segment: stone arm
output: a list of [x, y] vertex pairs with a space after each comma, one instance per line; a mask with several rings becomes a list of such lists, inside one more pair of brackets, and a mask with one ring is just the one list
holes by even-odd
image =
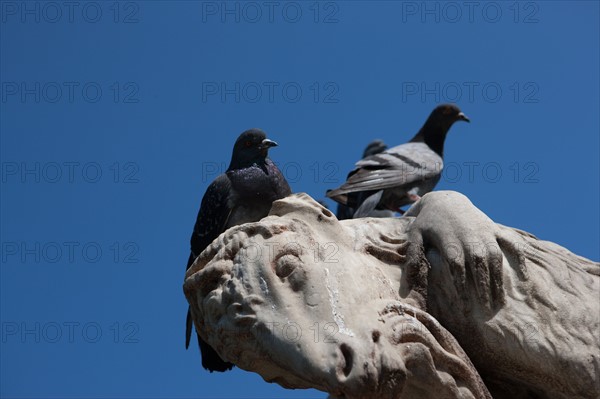
[[576, 255], [553, 243], [540, 240], [528, 233], [494, 223], [465, 197], [457, 192], [435, 192], [426, 195], [404, 215], [412, 220], [406, 234], [411, 244], [407, 252], [407, 264], [410, 270], [411, 297], [419, 299], [426, 310], [454, 335], [475, 365], [495, 398], [539, 397], [544, 398], [600, 398], [600, 265]]

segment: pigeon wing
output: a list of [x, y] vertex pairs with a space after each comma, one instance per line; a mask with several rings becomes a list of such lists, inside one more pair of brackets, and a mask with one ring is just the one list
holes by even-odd
[[[190, 239], [191, 249], [190, 255], [187, 263], [186, 270], [191, 266], [199, 254], [222, 233], [229, 217], [231, 210], [228, 199], [231, 193], [231, 183], [226, 175], [222, 174], [215, 179], [209, 186], [204, 194], [193, 231]], [[198, 336], [198, 341], [201, 353], [203, 367], [211, 371], [224, 371], [232, 368], [233, 364], [223, 361], [214, 350]], [[193, 323], [189, 306], [186, 321], [186, 348], [189, 347], [192, 331]]]
[[231, 183], [227, 175], [223, 174], [215, 179], [209, 186], [204, 194], [194, 227], [190, 240], [191, 252], [186, 269], [189, 268], [199, 254], [222, 233], [227, 222], [231, 210], [228, 199], [229, 199], [231, 190]]
[[410, 185], [422, 181], [435, 178], [439, 176], [443, 167], [443, 159], [423, 143], [407, 143], [392, 148], [381, 153], [361, 160], [356, 163], [357, 168], [349, 176], [346, 182], [340, 187], [327, 193], [327, 197], [334, 198], [352, 192], [379, 190]]

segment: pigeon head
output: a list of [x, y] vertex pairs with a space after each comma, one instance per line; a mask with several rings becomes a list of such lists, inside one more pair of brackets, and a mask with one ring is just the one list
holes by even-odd
[[269, 148], [279, 145], [277, 143], [266, 138], [265, 132], [255, 128], [244, 131], [238, 138], [235, 143], [229, 168], [230, 170], [250, 166], [255, 163], [260, 164], [264, 162], [268, 155]]
[[431, 122], [438, 126], [442, 127], [446, 127], [446, 132], [451, 127], [453, 123], [457, 121], [461, 121], [470, 122], [470, 120], [456, 105], [452, 104], [443, 104], [438, 106], [433, 110], [428, 119], [426, 123]]
[[455, 104], [443, 104], [438, 106], [433, 110], [423, 126], [411, 141], [412, 142], [424, 142], [433, 150], [441, 156], [443, 156], [443, 147], [446, 136], [450, 128], [455, 122], [460, 121], [470, 122], [470, 120]]

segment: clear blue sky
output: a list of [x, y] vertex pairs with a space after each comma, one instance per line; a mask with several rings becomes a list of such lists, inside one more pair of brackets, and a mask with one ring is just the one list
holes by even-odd
[[265, 398], [270, 397], [326, 397], [319, 391], [287, 391], [239, 369], [221, 375], [202, 371], [197, 350], [184, 351], [185, 300], [181, 288], [191, 231], [201, 198], [217, 171], [226, 169], [234, 140], [245, 128], [260, 127], [281, 145], [270, 153], [282, 167], [294, 190], [323, 199], [326, 189], [338, 186], [371, 139], [380, 138], [396, 146], [412, 137], [438, 102], [455, 101], [473, 122], [453, 126], [446, 142], [446, 173], [437, 188], [461, 191], [497, 222], [522, 229], [594, 260], [599, 260], [599, 2], [450, 3], [394, 2], [239, 2], [160, 1], [52, 3], [1, 1], [1, 83], [1, 319], [2, 325], [0, 395], [8, 397], [46, 398], [175, 397]]

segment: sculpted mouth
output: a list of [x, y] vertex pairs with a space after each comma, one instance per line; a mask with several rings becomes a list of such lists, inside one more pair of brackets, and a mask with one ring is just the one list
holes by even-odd
[[237, 302], [231, 303], [226, 310], [227, 316], [233, 320], [236, 325], [245, 327], [254, 325], [258, 319], [252, 305], [260, 305], [265, 302], [263, 298], [257, 295], [248, 295], [243, 298], [241, 303]]
[[255, 315], [236, 315], [233, 320], [236, 326], [240, 326], [249, 327], [255, 324], [257, 319]]
[[256, 315], [253, 313], [249, 313], [243, 310], [244, 307], [238, 303], [233, 303], [227, 307], [227, 314], [233, 321], [236, 326], [244, 326], [242, 327], [250, 326], [255, 324], [257, 319]]

